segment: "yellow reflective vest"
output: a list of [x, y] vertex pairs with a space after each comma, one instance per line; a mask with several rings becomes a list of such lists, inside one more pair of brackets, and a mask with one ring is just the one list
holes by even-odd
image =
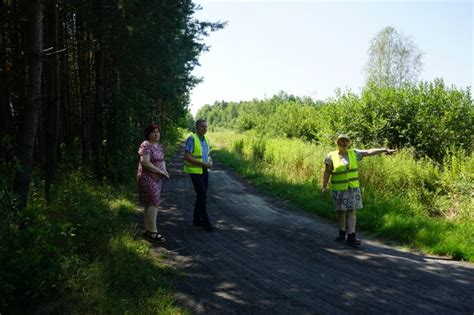
[[[192, 153], [192, 157], [202, 162], [202, 149], [201, 142], [199, 138], [196, 134], [193, 134], [194, 142], [194, 149]], [[184, 163], [184, 171], [185, 173], [196, 174], [202, 174], [203, 170], [201, 166], [198, 166], [191, 163], [185, 160]], [[209, 157], [210, 150], [210, 146], [208, 140], [206, 136], [204, 136], [205, 141], [208, 149], [208, 155]]]
[[358, 163], [356, 155], [354, 149], [348, 150], [349, 165], [347, 167], [343, 162], [338, 151], [332, 151], [330, 154], [332, 159], [333, 165], [333, 170], [331, 174], [331, 189], [339, 191], [347, 190], [349, 188], [355, 188], [360, 186], [358, 176]]

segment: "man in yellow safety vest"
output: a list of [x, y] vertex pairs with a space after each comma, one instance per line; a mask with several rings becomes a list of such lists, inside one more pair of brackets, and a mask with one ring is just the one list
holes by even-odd
[[194, 207], [193, 222], [193, 226], [198, 226], [203, 227], [208, 233], [216, 229], [211, 223], [207, 211], [207, 202], [208, 178], [209, 170], [212, 166], [212, 161], [210, 155], [210, 147], [208, 139], [205, 135], [207, 132], [207, 122], [203, 119], [198, 119], [196, 122], [196, 133], [189, 136], [186, 142], [184, 161], [184, 172], [190, 174], [194, 189], [196, 193], [196, 198]]

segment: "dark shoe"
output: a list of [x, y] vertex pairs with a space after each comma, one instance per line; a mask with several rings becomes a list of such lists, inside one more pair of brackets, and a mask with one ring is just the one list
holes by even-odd
[[202, 227], [208, 232], [211, 232], [216, 230], [215, 226], [211, 225], [207, 225], [205, 226]]
[[199, 227], [203, 226], [202, 222], [198, 221], [194, 221], [193, 224], [194, 227]]
[[144, 237], [149, 241], [154, 243], [158, 243], [163, 242], [166, 240], [162, 235], [157, 232], [144, 231]]
[[348, 235], [347, 240], [347, 244], [350, 245], [356, 245], [356, 246], [361, 244], [361, 242], [360, 240], [356, 238], [356, 234], [355, 233], [351, 233], [349, 234]]
[[340, 230], [339, 231], [339, 235], [340, 236], [336, 237], [335, 241], [338, 242], [343, 242], [346, 238], [346, 231]]

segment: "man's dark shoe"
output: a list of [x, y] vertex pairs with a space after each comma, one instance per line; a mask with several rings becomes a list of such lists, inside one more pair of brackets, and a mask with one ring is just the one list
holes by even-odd
[[349, 234], [348, 235], [347, 240], [347, 244], [350, 245], [356, 245], [356, 246], [361, 244], [361, 242], [360, 240], [356, 238], [356, 234], [355, 233], [351, 233]]
[[346, 238], [346, 231], [340, 230], [339, 231], [339, 235], [340, 236], [336, 237], [335, 241], [338, 242], [343, 242]]
[[211, 225], [206, 225], [202, 227], [208, 232], [211, 232], [216, 230], [215, 226]]

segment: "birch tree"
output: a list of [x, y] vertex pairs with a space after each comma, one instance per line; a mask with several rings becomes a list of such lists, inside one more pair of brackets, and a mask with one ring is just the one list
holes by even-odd
[[371, 41], [368, 52], [369, 58], [365, 69], [367, 82], [372, 82], [381, 87], [400, 87], [406, 84], [416, 83], [419, 75], [422, 69], [422, 59], [423, 53], [416, 46], [411, 39], [397, 32], [394, 27], [388, 26], [381, 30]]

